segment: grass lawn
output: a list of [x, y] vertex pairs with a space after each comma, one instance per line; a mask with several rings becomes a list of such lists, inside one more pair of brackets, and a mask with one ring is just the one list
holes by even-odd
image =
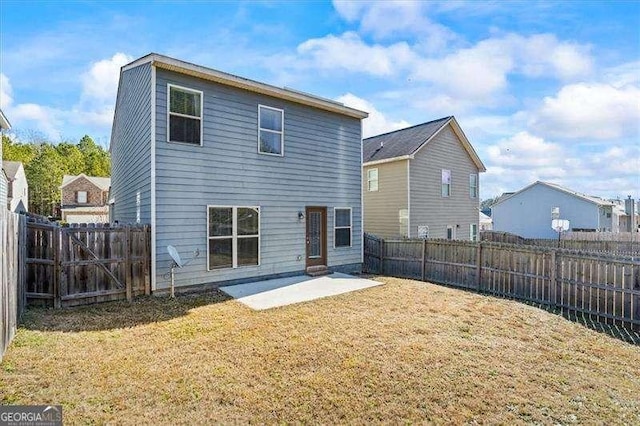
[[144, 298], [131, 304], [117, 303], [62, 310], [29, 310], [0, 367], [0, 404], [63, 404], [65, 423], [164, 424], [193, 424], [217, 422], [392, 423], [419, 422], [448, 423], [559, 423], [640, 424], [640, 348], [527, 305], [409, 280], [380, 278], [387, 285], [288, 307], [256, 312], [217, 293], [176, 299]]

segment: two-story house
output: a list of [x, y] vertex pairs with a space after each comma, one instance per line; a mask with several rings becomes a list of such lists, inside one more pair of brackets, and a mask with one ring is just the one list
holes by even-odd
[[368, 114], [327, 99], [254, 81], [157, 54], [149, 54], [125, 66], [121, 70], [111, 141], [112, 175], [111, 189], [112, 219], [124, 223], [149, 223], [152, 231], [152, 287], [154, 291], [169, 288], [170, 282], [167, 273], [172, 263], [167, 247], [174, 246], [183, 258], [189, 259], [196, 250], [201, 254], [175, 274], [176, 287], [240, 283], [261, 278], [327, 271], [353, 272], [360, 269], [362, 261], [361, 190], [361, 121]]
[[22, 162], [12, 161], [2, 161], [2, 167], [7, 179], [7, 203], [6, 205], [8, 210], [16, 213], [27, 212], [28, 210], [28, 184], [24, 168]]
[[103, 177], [88, 176], [84, 174], [79, 175], [64, 175], [62, 183], [60, 187], [61, 195], [61, 219], [68, 223], [105, 223], [109, 222], [109, 208], [107, 204], [111, 178]]
[[418, 125], [368, 138], [363, 141], [364, 228], [366, 232], [385, 238], [443, 238], [475, 241], [478, 237], [479, 221], [479, 173], [486, 171], [485, 167], [454, 117], [450, 116]]

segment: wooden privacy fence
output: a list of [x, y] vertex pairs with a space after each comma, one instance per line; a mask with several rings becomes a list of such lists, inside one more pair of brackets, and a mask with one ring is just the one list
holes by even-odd
[[23, 288], [20, 284], [24, 273], [23, 264], [20, 260], [24, 258], [26, 218], [10, 212], [0, 205], [0, 251], [2, 255], [0, 259], [0, 360], [15, 335], [18, 323], [25, 306], [25, 301]]
[[622, 325], [640, 331], [640, 257], [630, 257], [520, 245], [484, 242], [480, 243], [444, 240], [384, 240], [365, 234], [364, 272], [442, 283], [472, 290], [523, 300], [556, 308], [568, 313], [589, 315], [597, 321]]
[[510, 233], [495, 231], [482, 231], [480, 235], [481, 241], [487, 241], [514, 244], [519, 244], [555, 248], [561, 248], [580, 251], [587, 251], [606, 252], [633, 255], [640, 255], [640, 233], [576, 232], [569, 232], [562, 235], [560, 240], [556, 239], [542, 239], [524, 238]]
[[69, 227], [63, 227], [48, 223], [27, 222], [26, 235], [26, 298], [28, 304], [41, 304], [63, 307], [122, 299], [131, 300], [133, 296], [150, 293], [150, 230], [148, 226], [85, 224]]

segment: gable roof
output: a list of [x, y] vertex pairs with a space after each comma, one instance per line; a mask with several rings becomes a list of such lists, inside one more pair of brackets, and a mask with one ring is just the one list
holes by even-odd
[[16, 175], [21, 167], [22, 167], [22, 163], [17, 161], [2, 161], [2, 167], [4, 170], [8, 179], [11, 180], [15, 179]]
[[82, 173], [79, 175], [64, 175], [62, 183], [59, 188], [61, 189], [69, 184], [82, 177], [86, 178], [88, 180], [101, 190], [106, 191], [110, 188], [110, 177], [100, 177], [88, 176]]
[[0, 108], [0, 130], [8, 130], [11, 128], [11, 124], [10, 123]]
[[412, 159], [416, 152], [426, 145], [443, 129], [449, 124], [458, 137], [471, 159], [482, 173], [487, 170], [457, 122], [454, 116], [449, 116], [443, 118], [406, 128], [363, 139], [363, 161], [365, 166], [369, 163], [392, 161], [404, 159]]
[[557, 184], [549, 182], [537, 181], [517, 191], [506, 196], [501, 196], [492, 206], [492, 208], [501, 203], [514, 197], [519, 194], [524, 192], [537, 185], [543, 185], [575, 197], [600, 206], [613, 206], [613, 203], [598, 197], [583, 194]]
[[287, 88], [281, 88], [223, 72], [177, 59], [155, 53], [150, 53], [122, 67], [121, 72], [148, 63], [155, 67], [193, 76], [207, 80], [282, 99], [315, 107], [321, 109], [360, 119], [366, 118], [368, 113], [346, 106], [342, 103]]

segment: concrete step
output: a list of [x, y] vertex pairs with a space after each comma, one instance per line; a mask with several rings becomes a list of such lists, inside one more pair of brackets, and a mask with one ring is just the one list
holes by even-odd
[[321, 265], [317, 266], [311, 266], [307, 268], [306, 269], [306, 274], [313, 277], [321, 276], [330, 274], [332, 272], [324, 265]]

